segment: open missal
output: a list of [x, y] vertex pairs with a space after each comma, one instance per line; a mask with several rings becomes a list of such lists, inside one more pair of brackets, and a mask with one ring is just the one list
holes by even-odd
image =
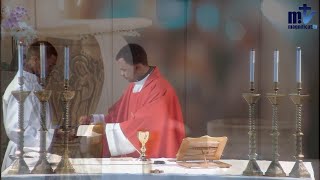
[[183, 139], [177, 154], [176, 156], [177, 164], [189, 168], [217, 168], [215, 167], [224, 168], [228, 168], [232, 165], [219, 161], [223, 152], [225, 146], [227, 141], [227, 137], [211, 137], [207, 135], [197, 138], [192, 138], [188, 137]]

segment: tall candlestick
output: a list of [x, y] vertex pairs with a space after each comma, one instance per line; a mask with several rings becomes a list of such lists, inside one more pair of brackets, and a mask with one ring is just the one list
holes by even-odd
[[40, 44], [40, 72], [41, 70], [40, 78], [43, 78], [44, 79], [46, 75], [45, 72], [46, 74], [45, 70], [46, 72], [45, 68], [46, 70], [46, 49], [45, 44], [41, 43]]
[[279, 52], [277, 48], [274, 52], [274, 82], [279, 82], [278, 78], [279, 68]]
[[65, 46], [64, 51], [64, 79], [67, 80], [69, 79], [69, 47], [67, 46]]
[[296, 79], [298, 83], [299, 83], [303, 82], [301, 80], [301, 48], [299, 47], [297, 47], [296, 58]]
[[250, 82], [254, 82], [254, 73], [255, 59], [255, 50], [253, 49], [251, 49], [250, 54]]
[[24, 48], [21, 42], [18, 42], [18, 77], [22, 77], [23, 75], [23, 50]]

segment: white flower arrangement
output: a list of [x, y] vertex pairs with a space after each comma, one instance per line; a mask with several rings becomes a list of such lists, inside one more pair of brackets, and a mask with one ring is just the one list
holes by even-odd
[[14, 8], [10, 9], [10, 7], [3, 7], [1, 10], [1, 32], [5, 34], [6, 32], [13, 36], [15, 40], [22, 41], [26, 43], [30, 43], [31, 42], [37, 37], [36, 32], [32, 26], [27, 23], [30, 19], [27, 9], [21, 6], [17, 6]]

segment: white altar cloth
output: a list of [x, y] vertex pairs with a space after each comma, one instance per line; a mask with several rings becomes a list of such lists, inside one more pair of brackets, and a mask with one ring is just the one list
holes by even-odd
[[[283, 177], [250, 176], [242, 176], [242, 172], [246, 167], [248, 160], [222, 160], [220, 161], [233, 165], [229, 168], [211, 168], [207, 169], [199, 168], [187, 168], [177, 165], [176, 162], [165, 159], [151, 159], [151, 168], [165, 171], [159, 174], [153, 174], [143, 173], [143, 166], [147, 165], [141, 165], [141, 162], [133, 158], [131, 159], [108, 159], [86, 158], [70, 159], [76, 172], [75, 174], [34, 174], [12, 175], [8, 175], [8, 171], [10, 167], [0, 174], [4, 180], [28, 179], [32, 180], [65, 179], [84, 179], [93, 180], [97, 179], [136, 180], [143, 180], [147, 179], [154, 180], [171, 179], [175, 180], [196, 179], [206, 180], [213, 179], [264, 179], [283, 179], [288, 179], [297, 180], [297, 178]], [[295, 162], [279, 161], [287, 175], [290, 172]], [[257, 161], [262, 171], [265, 172], [270, 164], [270, 161]], [[305, 162], [305, 165], [312, 177], [310, 178], [299, 178], [301, 179], [314, 179], [314, 173], [310, 162]], [[32, 170], [37, 160], [32, 158], [25, 158], [26, 161], [31, 170]], [[49, 162], [52, 164], [54, 170], [59, 160], [59, 159], [49, 158]], [[165, 161], [165, 164], [152, 164], [156, 160], [160, 160]]]

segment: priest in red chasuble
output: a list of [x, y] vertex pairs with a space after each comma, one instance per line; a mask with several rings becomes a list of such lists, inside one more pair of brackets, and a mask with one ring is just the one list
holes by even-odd
[[134, 44], [128, 44], [120, 50], [116, 57], [117, 62], [120, 68], [120, 75], [130, 82], [129, 86], [120, 98], [108, 111], [107, 115], [102, 115], [94, 114], [88, 117], [84, 116], [80, 118], [80, 123], [85, 124], [92, 123], [94, 124], [103, 122], [105, 126], [104, 131], [105, 134], [103, 152], [104, 157], [127, 155], [125, 156], [139, 157], [139, 153], [141, 145], [137, 137], [137, 132], [141, 130], [150, 131], [149, 139], [146, 145], [147, 152], [147, 156], [151, 158], [170, 157], [175, 157], [182, 140], [185, 136], [185, 132], [183, 118], [178, 98], [173, 87], [170, 84], [160, 73], [159, 68], [148, 65], [147, 55], [145, 51], [140, 45]]

